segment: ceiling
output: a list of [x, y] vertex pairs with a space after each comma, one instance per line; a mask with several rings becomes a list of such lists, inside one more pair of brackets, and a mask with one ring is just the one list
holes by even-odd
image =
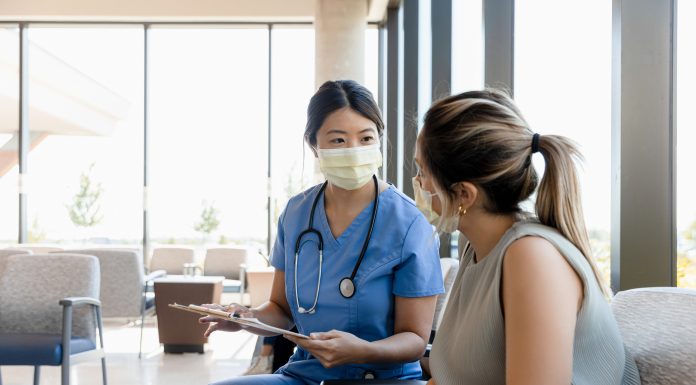
[[368, 22], [379, 22], [383, 20], [386, 8], [396, 0], [176, 0], [98, 0], [1, 0], [0, 5], [0, 21], [122, 21], [177, 21], [184, 22], [188, 21], [255, 22], [312, 22], [314, 18], [314, 9], [316, 1], [368, 1]]

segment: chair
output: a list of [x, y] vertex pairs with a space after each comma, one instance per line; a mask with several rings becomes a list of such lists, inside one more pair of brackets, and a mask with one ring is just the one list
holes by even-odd
[[58, 252], [63, 250], [63, 248], [52, 246], [41, 245], [27, 244], [20, 244], [9, 249], [16, 250], [22, 250], [29, 251], [33, 253], [45, 253]]
[[225, 278], [223, 285], [225, 292], [239, 292], [243, 294], [243, 289], [242, 287], [245, 283], [245, 268], [248, 260], [249, 252], [247, 248], [215, 248], [207, 249], [203, 269], [205, 275], [210, 276], [224, 276]]
[[0, 277], [2, 276], [4, 269], [6, 258], [13, 255], [27, 255], [32, 254], [32, 252], [28, 250], [15, 249], [11, 248], [6, 248], [8, 249], [0, 249]]
[[[89, 358], [101, 358], [102, 382], [106, 385], [106, 366], [103, 345], [103, 336], [99, 296], [99, 261], [93, 256], [70, 254], [39, 254], [29, 257], [18, 255], [7, 257], [6, 272], [0, 279], [0, 361], [0, 365], [25, 365], [34, 366], [34, 384], [39, 385], [41, 365], [61, 366], [61, 385], [70, 385], [70, 365]], [[95, 329], [98, 329], [100, 345], [96, 344]]]
[[183, 274], [183, 265], [187, 263], [194, 263], [194, 250], [190, 248], [170, 248], [155, 248], [150, 262], [150, 271], [165, 270], [167, 274], [176, 274], [180, 275]]
[[438, 296], [436, 306], [432, 330], [435, 331], [438, 329], [442, 319], [443, 314], [450, 296], [451, 289], [459, 269], [459, 260], [454, 258], [441, 258], [440, 261], [445, 293]]
[[256, 307], [269, 300], [272, 289], [273, 278], [275, 269], [272, 267], [260, 267], [256, 268], [247, 268], [246, 273], [248, 286], [248, 290], [250, 298], [250, 307]]
[[627, 349], [636, 361], [642, 385], [681, 385], [694, 384], [696, 373], [696, 290], [691, 289], [663, 287], [665, 288], [645, 288], [628, 290], [617, 293], [612, 302], [612, 308]]
[[140, 251], [125, 249], [81, 249], [65, 251], [74, 254], [93, 255], [99, 259], [101, 270], [101, 286], [100, 295], [103, 317], [108, 318], [125, 318], [129, 319], [140, 318], [140, 338], [139, 357], [141, 357], [142, 349], [144, 321], [146, 314], [153, 314], [155, 310], [154, 293], [147, 293], [148, 283], [159, 277], [166, 276], [165, 270], [158, 270], [145, 275]]

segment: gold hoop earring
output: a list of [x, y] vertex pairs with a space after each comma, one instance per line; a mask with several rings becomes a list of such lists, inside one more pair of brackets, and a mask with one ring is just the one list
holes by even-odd
[[459, 216], [464, 215], [466, 214], [467, 210], [465, 209], [460, 205], [459, 204], [458, 210], [458, 214]]

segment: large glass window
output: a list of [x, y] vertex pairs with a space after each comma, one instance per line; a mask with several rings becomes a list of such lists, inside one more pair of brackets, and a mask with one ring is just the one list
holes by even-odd
[[272, 133], [271, 139], [272, 179], [272, 230], [275, 236], [278, 219], [289, 198], [309, 187], [313, 181], [315, 161], [312, 151], [305, 145], [303, 137], [307, 117], [306, 113], [308, 103], [315, 90], [315, 58], [314, 30], [309, 28], [272, 28], [272, 107], [271, 111]]
[[689, 112], [696, 102], [693, 90], [696, 86], [696, 72], [692, 69], [696, 68], [696, 26], [693, 22], [696, 18], [696, 3], [692, 1], [679, 2], [677, 26], [678, 30], [677, 47], [677, 113], [676, 121], [677, 125], [677, 211], [678, 249], [677, 282], [678, 286], [696, 288], [696, 199], [696, 181], [694, 168], [696, 164], [696, 153], [693, 149], [696, 144], [696, 116]]
[[[581, 183], [585, 216], [596, 260], [609, 283], [610, 233], [610, 186], [611, 140], [611, 39], [612, 5], [610, 1], [600, 0], [590, 0], [571, 4], [550, 0], [518, 0], [515, 6], [515, 57], [514, 92], [516, 100], [533, 131], [543, 134], [560, 134], [577, 141], [585, 158], [581, 172]], [[543, 168], [543, 160], [535, 156], [535, 164]]]
[[18, 29], [16, 25], [0, 25], [0, 247], [17, 242], [18, 236], [18, 165], [19, 97], [19, 46]]
[[365, 33], [365, 71], [364, 69], [365, 80], [364, 84], [372, 93], [376, 101], [379, 101], [379, 29], [375, 26], [368, 26]]
[[451, 89], [453, 94], [471, 90], [477, 90], [484, 87], [484, 49], [482, 0], [452, 0], [452, 84]]
[[237, 243], [265, 250], [267, 237], [268, 93], [268, 28], [263, 26], [254, 28], [196, 27], [160, 27], [151, 29], [149, 85], [150, 89], [149, 160], [150, 179], [148, 201], [151, 223], [149, 227], [153, 246], [165, 243], [196, 245], [201, 253], [204, 245]]
[[143, 50], [142, 27], [68, 26], [53, 27], [33, 26], [29, 28], [29, 48], [30, 152], [28, 162], [30, 185], [28, 200], [29, 241], [55, 243], [114, 243], [137, 246], [142, 238], [143, 113]]

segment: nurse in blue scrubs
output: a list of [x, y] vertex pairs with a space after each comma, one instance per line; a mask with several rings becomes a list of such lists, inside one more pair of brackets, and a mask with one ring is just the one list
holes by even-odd
[[[420, 378], [421, 372], [418, 360], [423, 354], [431, 329], [437, 295], [443, 292], [437, 241], [432, 227], [410, 198], [376, 177], [382, 158], [380, 141], [384, 127], [379, 109], [368, 90], [354, 81], [330, 81], [323, 84], [309, 102], [305, 140], [317, 157], [326, 181], [299, 194], [290, 200], [280, 218], [271, 261], [276, 269], [270, 301], [252, 310], [235, 304], [224, 308], [284, 329], [296, 327], [300, 333], [310, 336], [309, 340], [286, 336], [299, 346], [287, 364], [274, 374], [234, 378], [216, 384], [316, 384], [327, 379], [397, 378], [402, 379]], [[199, 321], [209, 324], [206, 336], [217, 330], [240, 331], [238, 324], [205, 317]], [[270, 335], [262, 330], [246, 329], [260, 335]]]

